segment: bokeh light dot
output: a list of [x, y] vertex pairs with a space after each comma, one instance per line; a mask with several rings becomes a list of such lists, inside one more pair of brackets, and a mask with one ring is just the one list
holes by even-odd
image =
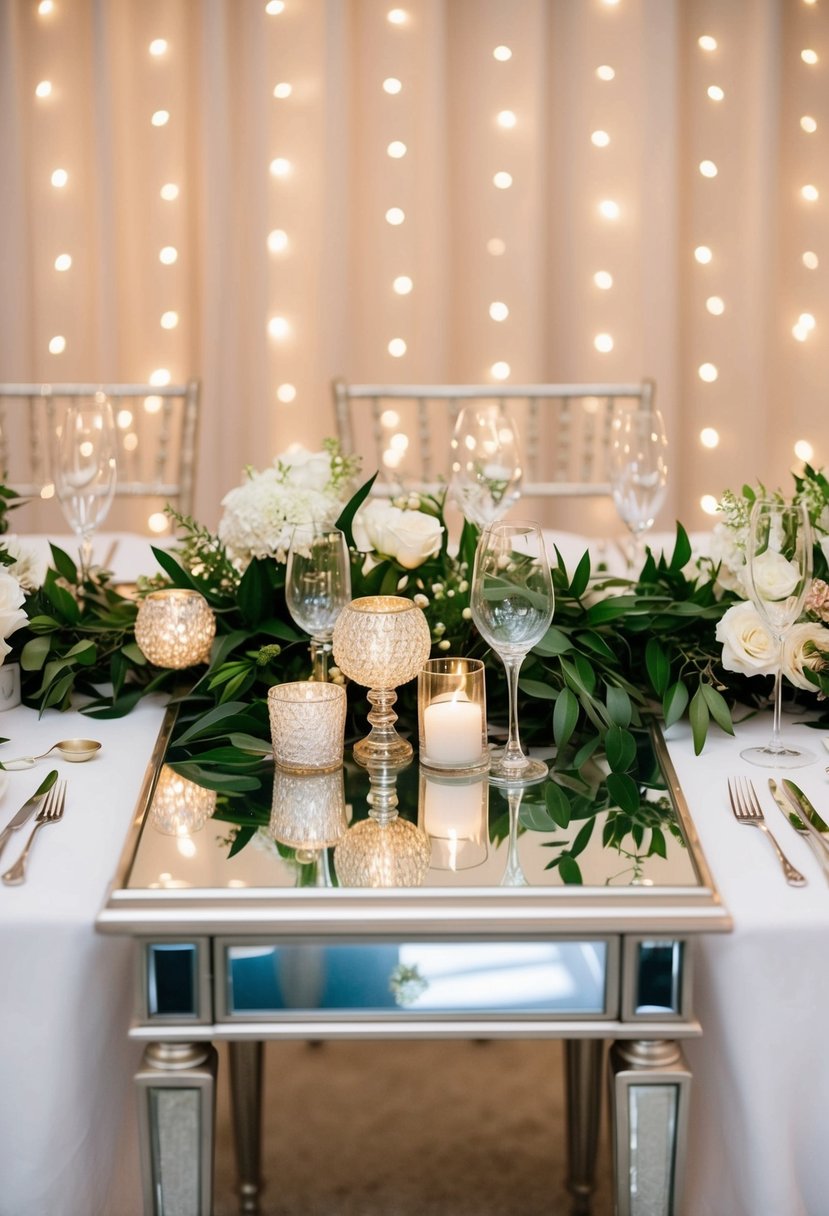
[[398, 358], [404, 356], [407, 350], [407, 345], [404, 339], [400, 338], [393, 338], [388, 344], [388, 351], [393, 357]]
[[159, 253], [159, 259], [163, 264], [168, 265], [174, 264], [177, 260], [178, 256], [178, 252], [176, 248], [172, 246], [164, 246]]
[[290, 383], [284, 383], [278, 386], [276, 393], [278, 400], [284, 404], [289, 404], [293, 402], [297, 395], [296, 387]]
[[496, 238], [490, 238], [487, 242], [487, 252], [492, 256], [502, 256], [506, 251], [506, 244], [503, 239], [495, 237]]
[[710, 449], [714, 449], [719, 445], [720, 439], [719, 433], [714, 427], [704, 427], [700, 433], [700, 441], [703, 446]]
[[708, 494], [704, 494], [700, 500], [700, 505], [703, 511], [709, 515], [714, 515], [718, 513], [718, 500], [714, 495]]
[[615, 77], [615, 70], [609, 65], [600, 65], [596, 70], [596, 75], [601, 81], [606, 82], [612, 81]]
[[819, 266], [819, 259], [817, 254], [813, 251], [805, 251], [802, 255], [801, 261], [805, 267], [810, 270], [816, 270]]
[[725, 309], [725, 304], [721, 297], [715, 295], [709, 297], [706, 301], [706, 308], [709, 313], [715, 316], [719, 316], [722, 315]]
[[64, 352], [67, 344], [64, 335], [55, 335], [50, 340], [48, 344], [48, 349], [51, 354], [60, 354]]
[[402, 275], [396, 277], [393, 282], [393, 289], [396, 294], [401, 295], [407, 295], [413, 290], [413, 280], [408, 276]]
[[165, 201], [175, 201], [179, 196], [179, 186], [171, 182], [170, 183], [166, 183], [161, 187], [160, 194], [161, 198]]
[[718, 102], [723, 100], [725, 95], [724, 91], [720, 86], [712, 85], [707, 88], [707, 94], [710, 99]]
[[512, 51], [507, 45], [497, 45], [493, 51], [493, 57], [500, 62], [507, 62], [512, 56]]
[[494, 379], [502, 381], [509, 377], [511, 370], [510, 365], [504, 361], [497, 361], [490, 367], [490, 372]]
[[168, 46], [167, 40], [162, 38], [158, 38], [151, 41], [149, 45], [149, 52], [153, 57], [158, 57], [166, 53]]
[[387, 210], [385, 214], [385, 219], [390, 225], [397, 226], [402, 224], [405, 220], [405, 212], [400, 207], [392, 207]]
[[701, 49], [706, 52], [714, 52], [717, 48], [717, 39], [710, 35], [702, 35], [698, 40], [698, 44]]
[[709, 178], [717, 177], [718, 171], [716, 164], [710, 160], [703, 160], [699, 165], [699, 170], [702, 176]]
[[68, 173], [65, 169], [59, 168], [53, 171], [51, 175], [51, 182], [52, 186], [59, 189], [65, 187], [68, 181]]
[[499, 189], [507, 189], [511, 187], [513, 183], [513, 179], [511, 174], [505, 171], [497, 171], [493, 177], [493, 184]]
[[793, 449], [795, 456], [799, 459], [805, 462], [811, 462], [815, 456], [814, 448], [811, 442], [805, 439], [800, 439], [795, 442]]
[[803, 115], [800, 120], [800, 126], [805, 133], [814, 133], [817, 129], [817, 123], [814, 117], [810, 115]]
[[611, 273], [607, 271], [599, 271], [594, 274], [593, 279], [596, 286], [602, 290], [608, 290], [612, 288], [613, 284], [613, 277]]
[[402, 83], [398, 78], [390, 77], [383, 80], [383, 88], [386, 93], [390, 95], [395, 95], [400, 93], [402, 89]]
[[509, 314], [509, 308], [504, 302], [498, 301], [493, 301], [489, 307], [489, 314], [492, 320], [498, 322], [502, 322], [508, 318]]
[[601, 353], [608, 353], [612, 351], [614, 346], [614, 341], [611, 335], [607, 333], [600, 333], [595, 336], [593, 343], [596, 350]]
[[707, 383], [712, 383], [718, 379], [718, 369], [713, 363], [707, 362], [700, 365], [698, 369], [698, 374], [700, 379]]
[[38, 83], [35, 89], [35, 93], [37, 97], [42, 99], [50, 96], [52, 92], [52, 83], [48, 80], [43, 80]]
[[280, 82], [275, 85], [273, 92], [274, 99], [285, 99], [291, 96], [293, 90], [292, 85], [288, 82]]
[[173, 310], [168, 310], [161, 315], [160, 322], [161, 327], [167, 330], [173, 329], [177, 327], [179, 323], [179, 316], [177, 312]]
[[695, 248], [694, 253], [695, 260], [700, 264], [706, 265], [712, 261], [713, 255], [711, 250], [708, 246], [700, 245]]
[[57, 256], [54, 263], [54, 266], [57, 271], [62, 272], [68, 271], [71, 267], [72, 263], [72, 256], [66, 252]]
[[279, 253], [285, 251], [289, 243], [287, 233], [281, 229], [275, 229], [268, 234], [267, 241], [268, 248], [271, 253]]
[[600, 129], [592, 132], [591, 137], [591, 141], [594, 146], [602, 148], [608, 146], [610, 142], [610, 135], [605, 131]]

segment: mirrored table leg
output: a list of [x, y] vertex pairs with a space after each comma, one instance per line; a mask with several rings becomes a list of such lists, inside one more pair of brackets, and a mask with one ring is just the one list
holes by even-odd
[[217, 1054], [212, 1045], [203, 1043], [152, 1043], [146, 1048], [140, 1069], [135, 1078], [139, 1107], [139, 1137], [145, 1214], [151, 1216], [210, 1216], [212, 1204]]
[[614, 1042], [609, 1057], [614, 1169], [617, 1216], [674, 1216], [680, 1208], [685, 1162], [691, 1075], [678, 1044], [674, 1041], [637, 1040]]
[[259, 1199], [261, 1188], [262, 1101], [263, 1045], [262, 1041], [230, 1041], [229, 1046], [231, 1105], [239, 1184], [240, 1212], [243, 1216], [255, 1216], [259, 1211]]
[[604, 1043], [601, 1039], [565, 1040], [565, 1086], [567, 1110], [568, 1175], [567, 1188], [573, 1198], [573, 1213], [589, 1212], [595, 1181], [601, 1102], [601, 1071]]

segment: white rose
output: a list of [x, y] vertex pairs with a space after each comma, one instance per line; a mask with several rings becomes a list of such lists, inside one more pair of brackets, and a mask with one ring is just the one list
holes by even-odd
[[[8, 567], [2, 566], [0, 570], [0, 618], [4, 618], [18, 609], [22, 608], [25, 598], [24, 594], [16, 578], [10, 573]], [[7, 629], [6, 633], [11, 632]]]
[[782, 658], [783, 673], [789, 681], [797, 687], [816, 692], [816, 686], [809, 681], [804, 674], [804, 669], [819, 670], [823, 665], [823, 661], [814, 648], [829, 651], [829, 630], [820, 624], [808, 622], [794, 625], [784, 639]]
[[375, 550], [387, 556], [393, 556], [394, 539], [391, 530], [391, 524], [403, 514], [402, 509], [391, 504], [385, 499], [376, 498], [370, 500], [360, 507], [354, 519], [353, 533], [358, 550], [366, 552]]
[[396, 543], [395, 558], [405, 569], [413, 569], [440, 551], [443, 529], [438, 519], [420, 511], [401, 511], [399, 519], [393, 522], [389, 528]]
[[300, 488], [319, 491], [325, 491], [331, 479], [331, 463], [329, 455], [325, 452], [313, 453], [299, 444], [294, 444], [278, 457], [276, 463], [287, 469], [286, 484]]
[[745, 539], [744, 530], [736, 530], [719, 521], [712, 530], [708, 554], [715, 565], [719, 565], [718, 583], [721, 587], [744, 595], [748, 589], [743, 586], [743, 573], [745, 565], [745, 555], [744, 551]]
[[775, 602], [783, 600], [794, 593], [800, 581], [800, 573], [797, 567], [786, 559], [784, 555], [772, 549], [768, 550], [754, 559], [751, 568], [751, 576], [756, 592], [763, 600]]
[[15, 558], [14, 564], [8, 568], [9, 573], [16, 579], [24, 591], [33, 591], [38, 589], [43, 583], [48, 565], [48, 560], [45, 554], [39, 552], [27, 546], [15, 535], [8, 535], [3, 538], [2, 543], [10, 555]]
[[717, 624], [716, 639], [723, 644], [721, 663], [726, 670], [740, 672], [747, 675], [770, 674], [776, 670], [779, 651], [774, 639], [750, 602], [740, 602], [729, 608]]

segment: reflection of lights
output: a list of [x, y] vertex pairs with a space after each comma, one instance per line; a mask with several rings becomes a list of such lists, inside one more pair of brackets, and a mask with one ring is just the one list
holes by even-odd
[[144, 411], [148, 414], [154, 414], [160, 412], [162, 405], [162, 397], [155, 395], [144, 397], [143, 405]]
[[699, 170], [702, 176], [709, 178], [717, 177], [718, 171], [716, 164], [710, 160], [703, 160], [699, 165]]
[[505, 129], [511, 129], [515, 127], [517, 122], [515, 113], [510, 110], [503, 110], [498, 113], [496, 120], [499, 126]]
[[166, 53], [168, 47], [168, 43], [164, 38], [153, 39], [149, 45], [149, 53], [155, 57], [158, 57]]
[[116, 424], [119, 429], [127, 430], [133, 422], [133, 413], [128, 409], [121, 409], [116, 416]]
[[818, 200], [819, 196], [818, 188], [812, 184], [807, 184], [802, 187], [800, 191], [802, 198], [806, 201], [813, 202]]
[[197, 849], [195, 842], [188, 836], [179, 836], [176, 842], [176, 846], [179, 853], [186, 858], [190, 859], [196, 855]]
[[390, 158], [397, 159], [401, 159], [406, 155], [407, 149], [406, 144], [399, 140], [394, 140], [389, 143], [387, 147], [387, 153]]
[[54, 187], [59, 189], [65, 187], [68, 181], [68, 172], [64, 169], [60, 168], [53, 171], [51, 175], [51, 182]]
[[807, 133], [814, 133], [817, 129], [817, 122], [811, 115], [804, 115], [800, 120], [800, 125], [803, 131]]
[[162, 534], [169, 530], [169, 519], [161, 512], [155, 512], [150, 515], [147, 522], [149, 530], [156, 534]]
[[810, 331], [814, 329], [816, 324], [814, 316], [812, 314], [803, 312], [799, 317], [798, 320], [799, 325]]
[[160, 324], [162, 328], [169, 330], [177, 327], [179, 322], [179, 317], [177, 312], [173, 310], [164, 311], [160, 319]]
[[812, 66], [818, 63], [819, 58], [817, 53], [812, 49], [808, 48], [801, 51], [801, 60], [808, 65]]
[[386, 221], [391, 225], [396, 226], [402, 224], [405, 219], [405, 214], [402, 208], [396, 207], [391, 207], [386, 211], [385, 216]]
[[704, 494], [700, 500], [700, 505], [702, 509], [706, 514], [711, 515], [717, 514], [718, 505], [718, 501], [712, 494]]
[[610, 142], [610, 136], [605, 130], [595, 130], [591, 135], [591, 141], [594, 146], [603, 148], [608, 146]]
[[162, 109], [154, 112], [151, 117], [151, 124], [155, 127], [161, 127], [167, 125], [170, 119], [170, 115], [168, 111]]
[[286, 157], [276, 157], [270, 163], [269, 169], [272, 176], [279, 178], [287, 177], [292, 172], [292, 164]]
[[404, 25], [408, 19], [408, 15], [404, 9], [396, 8], [389, 11], [387, 15], [387, 19], [391, 24], [398, 25]]
[[162, 387], [170, 384], [171, 378], [171, 374], [169, 370], [165, 368], [158, 368], [153, 371], [149, 378], [149, 383], [156, 387]]
[[386, 93], [390, 95], [394, 95], [399, 94], [402, 89], [402, 84], [400, 80], [390, 76], [383, 81], [383, 88]]
[[292, 95], [292, 85], [288, 82], [280, 82], [274, 87], [273, 94], [274, 98], [279, 99], [284, 99]]
[[507, 189], [511, 187], [513, 183], [513, 179], [511, 174], [505, 171], [497, 171], [493, 177], [493, 184], [499, 189]]
[[179, 195], [179, 187], [174, 183], [166, 183], [161, 187], [160, 194], [161, 198], [165, 201], [175, 201]]
[[809, 336], [809, 332], [808, 328], [798, 323], [792, 327], [792, 333], [796, 340], [800, 342], [805, 342]]
[[45, 80], [38, 83], [35, 89], [35, 93], [38, 98], [45, 98], [51, 95], [52, 89], [52, 82]]
[[162, 264], [171, 265], [177, 261], [178, 255], [177, 249], [172, 246], [164, 246], [159, 253], [159, 259]]
[[408, 449], [409, 443], [409, 439], [407, 435], [401, 432], [391, 436], [390, 443], [391, 448], [398, 451], [404, 452]]
[[280, 316], [276, 316], [269, 319], [267, 326], [268, 335], [276, 340], [283, 340], [290, 335], [290, 325], [286, 318]]

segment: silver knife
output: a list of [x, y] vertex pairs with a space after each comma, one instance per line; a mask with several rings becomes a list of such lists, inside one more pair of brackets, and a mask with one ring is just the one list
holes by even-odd
[[774, 800], [781, 812], [798, 833], [802, 835], [811, 848], [823, 871], [824, 875], [829, 883], [829, 852], [821, 848], [822, 842], [811, 834], [806, 820], [793, 810], [773, 779], [769, 778], [768, 782], [769, 788]]
[[51, 770], [36, 791], [24, 804], [0, 834], [0, 855], [12, 833], [20, 828], [26, 823], [39, 807], [45, 795], [54, 784], [58, 777], [58, 770]]
[[[782, 779], [782, 786], [787, 797], [809, 832], [810, 837], [820, 842], [821, 847], [829, 854], [829, 828], [822, 819], [813, 805], [805, 794], [795, 783], [788, 779]], [[825, 837], [823, 833], [828, 833]]]

